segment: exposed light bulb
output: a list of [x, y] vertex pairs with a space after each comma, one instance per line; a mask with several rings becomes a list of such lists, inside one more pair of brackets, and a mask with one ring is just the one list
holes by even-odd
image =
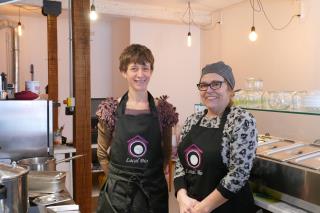
[[18, 33], [19, 34], [17, 35], [22, 36], [22, 26], [20, 20], [18, 23], [18, 29], [17, 27]]
[[95, 8], [94, 4], [92, 4], [90, 9], [90, 13], [89, 14], [90, 20], [94, 20], [92, 21], [97, 20], [98, 16], [98, 15]]
[[187, 46], [190, 47], [191, 47], [192, 43], [192, 41], [191, 32], [188, 32], [187, 37]]
[[253, 25], [251, 28], [251, 31], [249, 35], [249, 40], [253, 42], [257, 40], [258, 36], [256, 32], [255, 33], [255, 28]]

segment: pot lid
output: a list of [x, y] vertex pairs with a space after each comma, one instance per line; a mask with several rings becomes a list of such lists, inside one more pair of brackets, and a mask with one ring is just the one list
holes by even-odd
[[29, 170], [23, 167], [17, 166], [16, 162], [11, 163], [13, 164], [8, 164], [0, 163], [0, 182], [17, 178], [27, 173], [28, 173]]

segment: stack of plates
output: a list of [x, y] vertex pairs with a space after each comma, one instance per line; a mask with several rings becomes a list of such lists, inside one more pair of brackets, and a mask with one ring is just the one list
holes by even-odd
[[305, 110], [310, 111], [319, 111], [320, 113], [320, 91], [314, 91], [312, 92], [311, 92], [307, 95], [303, 97], [302, 102], [302, 104]]

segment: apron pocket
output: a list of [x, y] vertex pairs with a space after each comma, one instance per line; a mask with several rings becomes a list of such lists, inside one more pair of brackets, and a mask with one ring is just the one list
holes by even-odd
[[96, 212], [99, 213], [117, 213], [117, 212], [112, 206], [109, 199], [108, 198], [108, 194], [106, 192], [106, 187], [108, 187], [108, 181], [107, 181], [102, 188], [100, 192], [98, 200], [98, 204]]
[[107, 192], [109, 196], [111, 204], [117, 211], [121, 212], [128, 209], [128, 208], [131, 203], [131, 201], [130, 197], [127, 196], [130, 194], [131, 194], [131, 188], [127, 182], [121, 180], [113, 179], [115, 178], [110, 178], [109, 181], [107, 188]]

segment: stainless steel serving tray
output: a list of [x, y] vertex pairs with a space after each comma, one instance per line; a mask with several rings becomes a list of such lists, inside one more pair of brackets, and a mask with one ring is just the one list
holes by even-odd
[[301, 143], [296, 143], [293, 141], [284, 139], [279, 141], [274, 142], [270, 142], [270, 143], [263, 144], [257, 147], [257, 155], [266, 156], [271, 153], [275, 151], [281, 151], [292, 148], [298, 147], [304, 145]]
[[282, 161], [287, 161], [296, 158], [302, 157], [313, 153], [320, 152], [320, 148], [318, 146], [312, 145], [300, 145], [302, 146], [291, 147], [284, 150], [281, 150], [277, 149], [264, 154], [264, 156], [275, 160]]
[[320, 152], [316, 152], [311, 154], [290, 160], [287, 162], [294, 164], [305, 167], [318, 170], [320, 169]]
[[259, 135], [258, 138], [258, 146], [265, 145], [270, 143], [277, 142], [281, 140], [281, 138], [279, 138], [272, 136]]
[[61, 203], [71, 200], [71, 197], [66, 193], [54, 193], [56, 194], [51, 194], [43, 196], [38, 197], [33, 200], [32, 202], [37, 205], [40, 205], [45, 206], [54, 204]]

